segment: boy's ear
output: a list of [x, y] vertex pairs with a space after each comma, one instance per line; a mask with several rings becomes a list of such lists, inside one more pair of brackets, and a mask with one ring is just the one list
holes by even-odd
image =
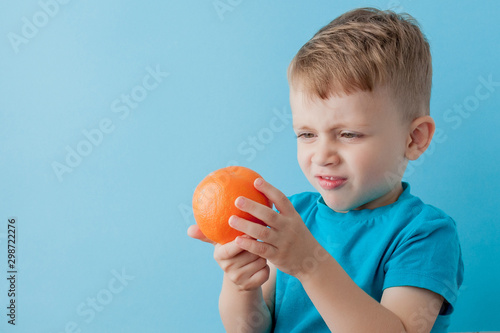
[[423, 154], [429, 146], [432, 138], [435, 131], [435, 123], [433, 119], [429, 116], [423, 116], [414, 120], [410, 125], [410, 130], [407, 141], [405, 156], [410, 160], [415, 160]]

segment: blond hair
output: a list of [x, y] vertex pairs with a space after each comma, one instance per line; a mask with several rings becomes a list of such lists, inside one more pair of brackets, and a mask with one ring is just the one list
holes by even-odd
[[298, 52], [291, 62], [288, 71], [288, 77], [291, 87], [298, 82], [307, 94], [325, 99], [343, 94], [350, 94], [357, 91], [372, 91], [378, 85], [387, 87], [403, 113], [403, 119], [410, 121], [420, 116], [429, 114], [429, 110], [432, 80], [432, 67], [429, 43], [421, 31], [415, 19], [407, 14], [398, 14], [392, 11], [383, 11], [373, 8], [359, 8], [343, 14], [318, 31]]

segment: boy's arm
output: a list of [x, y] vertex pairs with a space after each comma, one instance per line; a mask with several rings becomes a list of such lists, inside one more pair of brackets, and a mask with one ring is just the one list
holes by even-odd
[[381, 304], [397, 315], [403, 322], [410, 332], [430, 332], [437, 317], [440, 312], [443, 305], [444, 299], [441, 295], [435, 293], [429, 290], [415, 287], [406, 286], [402, 287], [397, 287], [387, 288], [384, 292], [382, 297]]
[[359, 288], [341, 267], [334, 258], [325, 253], [326, 260], [322, 261], [313, 271], [303, 273], [297, 277], [301, 282], [305, 290], [330, 329], [335, 332], [406, 332], [410, 333], [417, 332], [430, 332], [433, 325], [439, 313], [443, 301], [443, 297], [428, 290], [412, 287], [393, 287], [385, 290], [380, 304]]
[[276, 281], [277, 269], [272, 263], [268, 261], [268, 265], [270, 268], [270, 275], [268, 280], [262, 285], [262, 289], [264, 300], [269, 310], [272, 319], [274, 315], [275, 300], [276, 286]]
[[206, 237], [196, 225], [191, 225], [188, 230], [188, 236], [214, 245], [214, 257], [224, 272], [222, 289], [219, 300], [220, 315], [227, 332], [270, 332], [272, 325], [272, 317], [274, 310], [274, 300], [276, 276], [276, 267], [262, 258], [241, 249], [232, 242], [223, 245], [217, 244]]
[[[265, 206], [241, 197], [236, 200], [236, 206], [243, 211], [247, 212], [266, 223], [267, 227], [239, 218], [230, 219], [230, 225], [251, 237], [237, 237], [235, 242], [240, 248], [267, 259], [282, 271], [298, 278], [312, 301], [330, 329], [335, 332], [371, 332], [398, 333], [429, 332], [437, 317], [442, 300], [441, 296], [423, 289], [407, 287], [397, 287], [385, 289], [381, 304], [364, 292], [350, 277], [339, 264], [318, 242], [306, 227], [300, 216], [285, 195], [268, 183], [261, 179], [257, 179], [254, 185], [274, 203], [280, 214]], [[426, 314], [419, 317], [419, 313]]]

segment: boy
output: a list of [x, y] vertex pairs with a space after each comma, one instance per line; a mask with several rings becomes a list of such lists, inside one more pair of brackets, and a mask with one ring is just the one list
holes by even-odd
[[[274, 203], [277, 212], [243, 197], [236, 199], [235, 205], [265, 222], [269, 228], [232, 216], [228, 222], [234, 228], [244, 232], [244, 236], [224, 245], [215, 244], [214, 257], [225, 273], [220, 298], [220, 314], [227, 332], [446, 332], [463, 276], [463, 266], [455, 222], [440, 210], [424, 203], [410, 193], [410, 186], [401, 180], [408, 161], [417, 159], [429, 146], [436, 126], [429, 113], [432, 72], [429, 45], [416, 23], [411, 17], [371, 8], [352, 10], [339, 17], [323, 28], [301, 48], [290, 64], [288, 73], [294, 130], [297, 136], [298, 161], [304, 174], [318, 192], [297, 194], [289, 198], [261, 178], [253, 185]], [[191, 237], [208, 241], [195, 225], [187, 231]]]

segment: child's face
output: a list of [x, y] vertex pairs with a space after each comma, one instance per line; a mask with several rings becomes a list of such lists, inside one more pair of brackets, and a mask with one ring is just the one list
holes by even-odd
[[[367, 208], [371, 209], [389, 204], [397, 200], [402, 191], [401, 178], [406, 165], [405, 152], [409, 135], [409, 124], [405, 125], [397, 111], [388, 93], [379, 87], [372, 92], [357, 92], [348, 96], [332, 97], [325, 101], [317, 97], [310, 97], [299, 90], [292, 88], [290, 94], [294, 130], [297, 136], [298, 161], [302, 170], [310, 182], [319, 192], [328, 206], [336, 211], [344, 211]], [[399, 177], [399, 181], [394, 181], [394, 177]]]

